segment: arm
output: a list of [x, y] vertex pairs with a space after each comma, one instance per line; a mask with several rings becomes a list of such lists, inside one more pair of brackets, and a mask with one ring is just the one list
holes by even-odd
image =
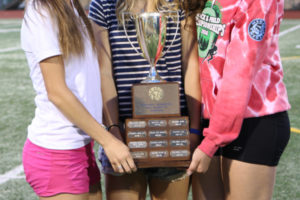
[[94, 119], [66, 85], [65, 78], [64, 64], [61, 56], [54, 56], [41, 61], [40, 64], [41, 71], [43, 76], [49, 100], [73, 123], [94, 139], [100, 144], [102, 145], [107, 155], [110, 160], [115, 171], [124, 172], [123, 169], [118, 169], [118, 166], [122, 165], [126, 172], [130, 172], [135, 169], [134, 163], [129, 151], [128, 147], [114, 137], [108, 132]]
[[[185, 90], [187, 101], [190, 120], [190, 128], [194, 128], [200, 131], [201, 107], [201, 95], [200, 76], [198, 58], [198, 47], [196, 35], [196, 28], [194, 18], [188, 19], [188, 24], [182, 24], [182, 40], [183, 48], [182, 52], [183, 56], [183, 62]], [[205, 172], [208, 168], [211, 160], [211, 158], [204, 153], [198, 148], [197, 148], [193, 154], [191, 163], [187, 171], [187, 174], [190, 175], [195, 171], [201, 172]], [[200, 136], [194, 134], [190, 134], [191, 149], [193, 150], [199, 145], [200, 141]]]
[[[190, 122], [190, 128], [200, 130], [201, 106], [201, 92], [199, 72], [198, 55], [197, 42], [194, 17], [181, 22], [182, 49], [182, 65], [184, 77], [184, 86], [187, 103]], [[200, 137], [195, 134], [190, 134], [191, 150], [193, 151], [200, 142]]]
[[[113, 73], [111, 58], [111, 51], [109, 41], [108, 30], [100, 26], [93, 22], [91, 22], [93, 27], [95, 37], [97, 43], [98, 57], [100, 68], [102, 92], [103, 106], [105, 123], [108, 127], [113, 124], [119, 124], [119, 116], [118, 101], [116, 89], [114, 80]], [[109, 130], [114, 136], [123, 141], [122, 135], [119, 128], [114, 126]]]

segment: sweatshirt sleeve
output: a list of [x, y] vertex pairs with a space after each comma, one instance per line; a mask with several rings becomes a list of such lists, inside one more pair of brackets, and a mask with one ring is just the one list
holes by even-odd
[[212, 112], [210, 118], [210, 126], [203, 131], [204, 139], [198, 148], [211, 157], [212, 157], [219, 147], [225, 146], [238, 137], [242, 124], [251, 93], [252, 83], [256, 74], [260, 68], [269, 48], [269, 44], [273, 37], [275, 26], [278, 6], [276, 1], [250, 0], [242, 0], [233, 19], [233, 25], [230, 27], [231, 29], [229, 45], [227, 46], [226, 55], [223, 71], [223, 75], [220, 86]]

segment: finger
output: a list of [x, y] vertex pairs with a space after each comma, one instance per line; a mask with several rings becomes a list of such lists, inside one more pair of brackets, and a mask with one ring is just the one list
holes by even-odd
[[203, 173], [204, 171], [202, 166], [200, 165], [198, 165], [197, 170], [196, 169], [197, 173]]
[[124, 173], [124, 170], [121, 164], [116, 164], [112, 165], [112, 166], [115, 172], [120, 173]]
[[198, 165], [196, 161], [192, 160], [192, 161], [188, 169], [187, 170], [187, 174], [190, 175], [195, 171], [196, 171]]
[[129, 165], [125, 159], [122, 163], [122, 166], [125, 172], [128, 173], [132, 173], [132, 171]]
[[137, 169], [133, 159], [131, 158], [133, 157], [129, 157], [128, 159], [127, 157], [127, 162], [131, 170], [135, 172]]
[[118, 169], [116, 165], [111, 164], [112, 167], [114, 172], [118, 172]]

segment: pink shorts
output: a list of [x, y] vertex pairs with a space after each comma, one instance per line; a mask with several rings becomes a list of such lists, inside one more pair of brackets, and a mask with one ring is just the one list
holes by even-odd
[[93, 151], [93, 144], [91, 143], [81, 148], [70, 150], [54, 150], [41, 147], [34, 144], [27, 139], [23, 149], [23, 163], [26, 180], [30, 185], [38, 196], [44, 197], [51, 196], [61, 193], [80, 194], [89, 192], [89, 186], [94, 185], [100, 182], [100, 174]]

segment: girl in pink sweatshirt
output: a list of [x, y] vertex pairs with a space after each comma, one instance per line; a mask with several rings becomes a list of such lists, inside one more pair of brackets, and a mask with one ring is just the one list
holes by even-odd
[[281, 155], [289, 140], [290, 128], [288, 116], [286, 111], [290, 108], [286, 88], [283, 82], [283, 73], [278, 44], [280, 22], [282, 20], [284, 4], [284, 0], [208, 0], [206, 4], [204, 10], [196, 15], [196, 24], [198, 43], [203, 110], [203, 133], [201, 142], [194, 154], [188, 173], [198, 172], [202, 174], [195, 174], [193, 180], [193, 191], [194, 199], [202, 198], [207, 199], [271, 199], [275, 177], [275, 170]]

